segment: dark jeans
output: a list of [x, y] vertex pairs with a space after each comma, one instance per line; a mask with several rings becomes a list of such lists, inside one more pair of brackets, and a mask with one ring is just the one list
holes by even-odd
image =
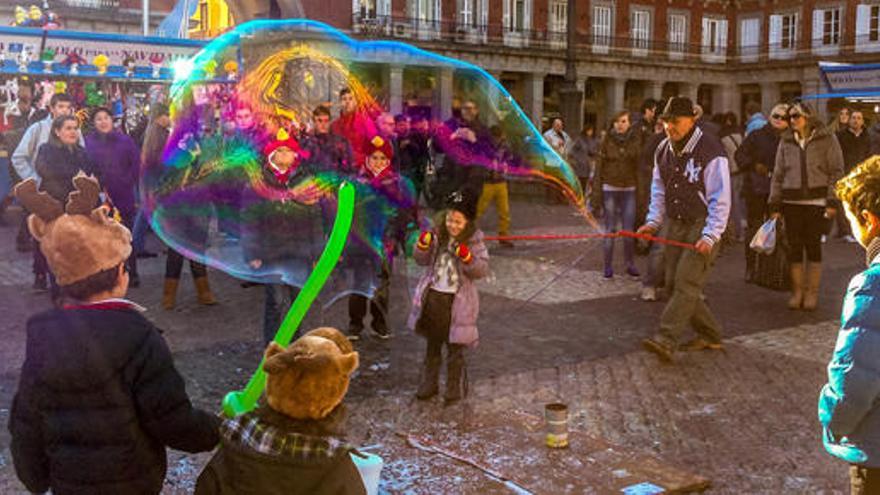
[[144, 213], [142, 208], [137, 211], [132, 230], [132, 241], [133, 251], [136, 253], [140, 253], [144, 252], [145, 246], [145, 240], [147, 232], [151, 230], [149, 220]]
[[[166, 262], [165, 278], [179, 279], [183, 270], [184, 257], [175, 250], [169, 247]], [[198, 278], [207, 276], [206, 265], [190, 260], [190, 267], [193, 278]]]
[[[635, 191], [603, 191], [604, 205], [604, 217], [605, 229], [606, 233], [616, 232], [619, 223], [623, 230], [633, 231], [636, 211], [636, 196]], [[624, 247], [624, 255], [626, 266], [630, 267], [634, 265], [634, 253], [635, 239], [626, 237], [623, 241]], [[603, 245], [604, 262], [606, 270], [613, 266], [614, 239], [605, 239]]]
[[782, 209], [789, 248], [789, 259], [791, 263], [802, 263], [805, 252], [807, 261], [814, 263], [822, 263], [822, 256], [821, 237], [825, 232], [828, 222], [824, 216], [825, 206], [783, 204]]
[[273, 340], [283, 320], [299, 293], [299, 288], [287, 285], [279, 284], [265, 284], [265, 291], [264, 320], [263, 332], [264, 338], [264, 343], [267, 344]]
[[[138, 277], [137, 258], [134, 246], [126, 263], [131, 277]], [[136, 219], [136, 212], [132, 211], [130, 212], [121, 213], [122, 222], [130, 231], [133, 229]]]
[[[375, 290], [372, 299], [369, 300], [370, 312], [372, 319], [371, 325], [374, 330], [388, 330], [387, 319], [389, 304], [390, 279], [391, 277], [390, 268], [387, 263], [383, 263], [378, 276], [378, 286]], [[355, 331], [362, 330], [364, 325], [363, 320], [367, 312], [368, 298], [360, 294], [352, 294], [349, 298], [349, 307], [350, 329]]]
[[763, 195], [745, 194], [744, 199], [746, 208], [747, 220], [747, 229], [745, 235], [745, 243], [746, 275], [747, 279], [751, 279], [754, 274], [755, 265], [757, 257], [757, 253], [750, 248], [751, 241], [761, 226], [766, 220], [769, 214], [767, 204], [768, 195]]
[[850, 477], [851, 495], [880, 495], [880, 468], [873, 468], [856, 465], [851, 465], [849, 473]]

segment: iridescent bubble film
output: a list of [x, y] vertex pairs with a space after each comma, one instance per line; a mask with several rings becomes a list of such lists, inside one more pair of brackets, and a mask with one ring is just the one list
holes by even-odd
[[[330, 299], [349, 292], [372, 294], [382, 265], [389, 263], [394, 252], [401, 253], [448, 195], [470, 187], [477, 196], [484, 180], [532, 181], [556, 190], [579, 211], [583, 211], [583, 194], [572, 168], [550, 148], [504, 88], [480, 68], [396, 42], [358, 42], [321, 23], [297, 21], [251, 21], [215, 39], [190, 61], [177, 63], [171, 95], [172, 132], [160, 166], [143, 172], [142, 193], [156, 233], [173, 249], [242, 279], [302, 286], [322, 252], [336, 216], [338, 187], [344, 180], [356, 186], [356, 201], [353, 225], [341, 261], [323, 295]], [[382, 124], [390, 105], [388, 83], [382, 76], [387, 67], [424, 75], [426, 84], [437, 86], [438, 74], [454, 74], [457, 82], [454, 95], [439, 95], [431, 102], [403, 102], [403, 111], [413, 124], [405, 140], [393, 137]], [[462, 114], [449, 115], [454, 100]]]

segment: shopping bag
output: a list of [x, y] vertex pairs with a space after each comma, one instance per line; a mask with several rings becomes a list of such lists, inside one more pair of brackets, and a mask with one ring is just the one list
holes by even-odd
[[753, 237], [750, 243], [750, 248], [759, 253], [768, 255], [772, 254], [776, 246], [777, 230], [777, 218], [771, 218], [762, 225]]
[[775, 248], [771, 254], [765, 254], [758, 252], [756, 255], [753, 280], [756, 285], [772, 290], [783, 291], [789, 290], [791, 286], [790, 275], [790, 270], [789, 251], [785, 235], [785, 226], [783, 220], [776, 221], [775, 237], [776, 236]]

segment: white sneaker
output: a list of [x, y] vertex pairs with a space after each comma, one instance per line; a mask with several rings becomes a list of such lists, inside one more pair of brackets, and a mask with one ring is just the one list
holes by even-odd
[[823, 244], [827, 242], [827, 235], [822, 235], [821, 238], [821, 243], [823, 243]]
[[641, 291], [640, 298], [643, 301], [657, 301], [657, 296], [655, 287], [643, 287]]
[[850, 243], [857, 243], [858, 241], [851, 235], [847, 235], [843, 238], [845, 242]]

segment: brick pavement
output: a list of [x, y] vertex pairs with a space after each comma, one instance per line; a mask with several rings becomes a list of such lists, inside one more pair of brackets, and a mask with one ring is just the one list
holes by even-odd
[[[724, 252], [705, 292], [730, 337], [727, 354], [689, 355], [679, 367], [664, 367], [638, 349], [638, 340], [653, 329], [663, 305], [637, 301], [638, 283], [621, 278], [609, 283], [598, 282], [602, 256], [597, 244], [561, 242], [549, 244], [519, 243], [514, 251], [492, 250], [495, 278], [482, 285], [481, 346], [469, 356], [473, 388], [466, 410], [486, 413], [517, 408], [537, 414], [549, 399], [568, 401], [577, 427], [623, 446], [657, 455], [666, 462], [688, 467], [716, 481], [712, 493], [830, 493], [845, 486], [844, 467], [822, 454], [814, 407], [825, 361], [831, 352], [842, 291], [850, 275], [858, 270], [863, 256], [853, 245], [828, 244], [822, 306], [814, 315], [783, 310], [786, 296], [741, 283], [741, 245]], [[211, 278], [221, 304], [210, 309], [196, 305], [188, 277], [183, 280], [179, 307], [171, 313], [158, 310], [163, 258], [143, 262], [144, 287], [130, 291], [132, 298], [152, 309], [148, 314], [165, 332], [195, 402], [214, 409], [223, 393], [244, 383], [260, 355], [261, 288], [241, 289], [235, 280], [212, 271]], [[398, 335], [388, 343], [367, 339], [358, 344], [363, 363], [350, 392], [352, 439], [371, 444], [393, 445], [395, 430], [441, 425], [453, 429], [462, 416], [462, 410], [412, 402], [423, 342], [403, 330], [407, 291], [416, 272], [409, 270], [395, 277], [391, 320]], [[12, 252], [14, 229], [0, 228], [0, 357], [0, 422], [5, 425], [23, 350], [23, 324], [27, 315], [46, 306], [45, 297], [29, 294], [28, 256]], [[474, 476], [466, 468], [414, 453], [415, 462], [391, 458], [385, 488], [392, 492], [413, 490], [418, 475], [425, 493], [450, 481]], [[539, 225], [544, 218], [557, 218], [566, 234], [581, 231], [564, 208], [531, 207], [528, 212], [514, 207], [515, 232], [553, 232], [553, 228]], [[206, 457], [173, 453], [167, 493], [186, 493]], [[0, 427], [0, 494], [21, 490], [9, 465], [7, 431]], [[324, 322], [345, 328], [344, 301], [310, 312], [305, 327]], [[547, 290], [526, 303], [536, 290], [560, 276]], [[589, 253], [572, 268], [584, 251]]]

